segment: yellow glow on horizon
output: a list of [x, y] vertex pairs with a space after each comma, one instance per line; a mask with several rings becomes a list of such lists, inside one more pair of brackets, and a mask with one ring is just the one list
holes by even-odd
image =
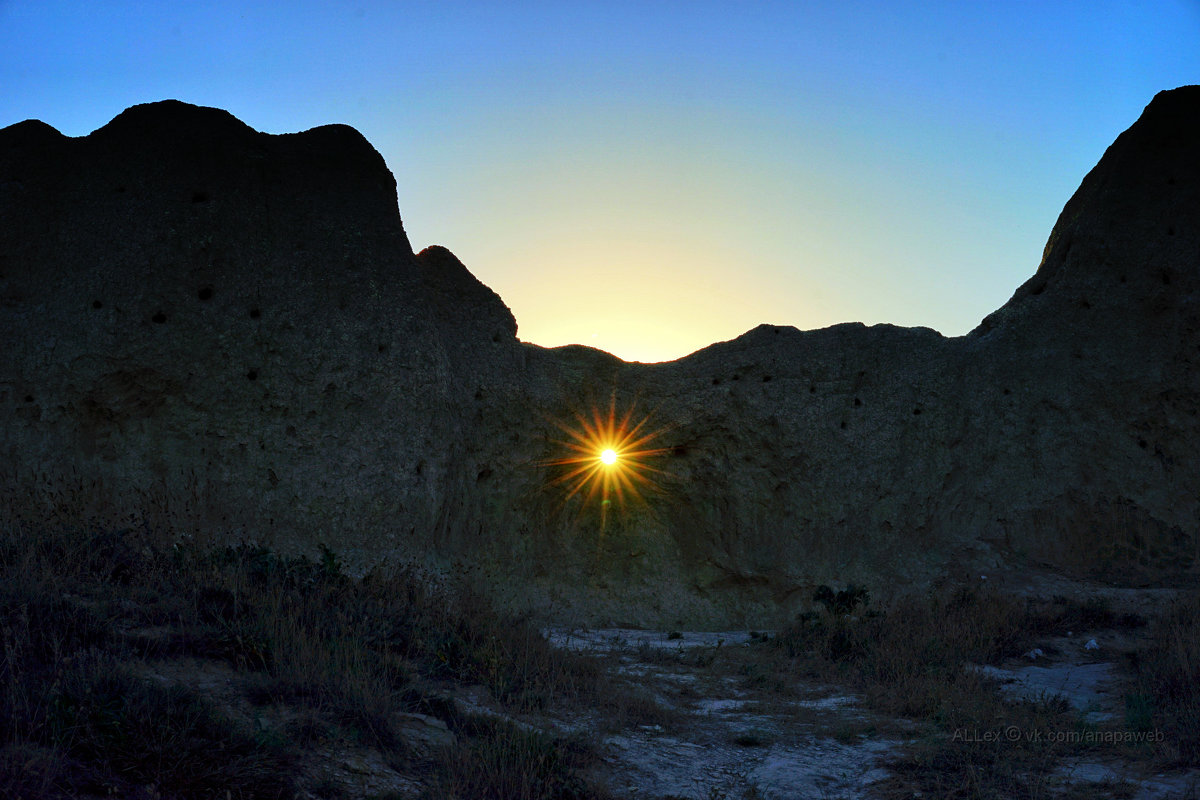
[[483, 276], [510, 306], [518, 324], [518, 338], [547, 348], [576, 344], [601, 349], [627, 361], [658, 362], [677, 359], [717, 342], [732, 339], [765, 322], [775, 324], [814, 318], [814, 309], [779, 303], [784, 293], [776, 286], [739, 286], [732, 292], [726, 272], [737, 256], [714, 246], [702, 252], [687, 243], [648, 241], [607, 244], [590, 240], [584, 232], [576, 242], [559, 233], [520, 250], [520, 270], [512, 266], [504, 277]]

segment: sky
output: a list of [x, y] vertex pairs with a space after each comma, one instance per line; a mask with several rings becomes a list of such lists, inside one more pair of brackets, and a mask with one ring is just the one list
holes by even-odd
[[515, 312], [521, 339], [548, 347], [579, 342], [639, 362], [673, 359], [766, 323], [813, 329], [847, 321], [931, 327], [950, 337], [966, 334], [1034, 272], [1058, 212], [1106, 148], [1160, 90], [1200, 82], [1200, 0], [971, 2], [761, 1], [439, 2], [190, 2], [0, 0], [0, 127], [35, 117], [72, 136], [86, 135], [132, 104], [172, 98], [228, 110], [257, 130], [283, 134], [334, 122], [355, 126], [380, 151], [396, 178], [400, 211], [413, 248], [446, 245]]

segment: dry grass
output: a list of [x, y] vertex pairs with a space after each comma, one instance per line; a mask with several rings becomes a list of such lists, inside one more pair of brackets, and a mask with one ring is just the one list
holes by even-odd
[[[927, 734], [890, 765], [894, 775], [877, 788], [887, 796], [910, 797], [915, 792], [942, 798], [1032, 798], [1052, 796], [1053, 771], [1065, 755], [1081, 755], [1081, 745], [1036, 739], [1030, 732], [1080, 730], [1083, 724], [1064, 701], [1015, 702], [1002, 696], [994, 682], [966, 665], [994, 663], [1023, 653], [1041, 636], [1099, 625], [1137, 624], [1137, 619], [1114, 614], [1103, 602], [1075, 604], [1061, 598], [1046, 602], [963, 589], [946, 598], [934, 596], [901, 596], [885, 609], [847, 614], [809, 613], [775, 640], [792, 660], [795, 668], [808, 677], [853, 688], [873, 710], [928, 723]], [[1004, 736], [1010, 729], [1019, 732], [1015, 741]], [[1000, 742], [987, 738], [994, 733], [1004, 737]]]
[[941, 719], [952, 725], [972, 721], [963, 715], [983, 693], [986, 681], [977, 674], [963, 668], [966, 663], [988, 663], [1019, 653], [1031, 634], [1031, 615], [1023, 602], [997, 595], [960, 591], [948, 599], [917, 596], [898, 597], [885, 611], [863, 611], [857, 614], [813, 613], [776, 637], [776, 643], [798, 660], [798, 665], [816, 679], [845, 684], [862, 693], [872, 707], [883, 712], [908, 717]]
[[470, 744], [449, 754], [440, 766], [435, 784], [425, 795], [430, 800], [453, 797], [483, 800], [539, 800], [544, 797], [559, 800], [580, 800], [596, 797], [597, 793], [581, 775], [597, 762], [590, 746], [579, 740], [560, 740], [541, 732], [519, 728], [510, 723], [477, 717], [472, 722]]
[[1161, 730], [1163, 740], [1157, 757], [1164, 766], [1197, 767], [1200, 763], [1200, 593], [1193, 592], [1176, 600], [1152, 626], [1150, 645], [1134, 659], [1134, 690], [1126, 699], [1126, 724], [1136, 730]]
[[[301, 767], [320, 746], [346, 741], [373, 748], [427, 786], [427, 797], [561, 799], [605, 796], [587, 780], [598, 764], [587, 741], [555, 737], [507, 722], [463, 714], [449, 695], [461, 685], [482, 685], [512, 715], [565, 706], [592, 709], [614, 726], [680, 724], [679, 713], [607, 674], [603, 661], [556, 649], [522, 619], [496, 612], [477, 592], [436, 590], [415, 573], [401, 571], [350, 580], [330, 549], [317, 559], [285, 558], [258, 546], [212, 548], [171, 542], [142, 524], [123, 529], [7, 524], [0, 535], [0, 797], [290, 797], [303, 788], [343, 797], [336, 785], [304, 785]], [[1021, 731], [1079, 729], [1082, 723], [1061, 702], [1013, 703], [1002, 698], [995, 684], [964, 665], [995, 662], [1025, 652], [1041, 635], [1138, 624], [1102, 602], [1032, 601], [984, 592], [961, 591], [947, 596], [905, 596], [878, 610], [836, 600], [756, 647], [641, 651], [646, 663], [733, 675], [743, 689], [769, 694], [794, 692], [798, 677], [849, 688], [880, 713], [917, 720], [926, 734], [891, 764], [894, 775], [878, 789], [895, 797], [1036, 798], [1054, 794], [1048, 776], [1064, 755], [1079, 756], [1081, 746], [1023, 740], [999, 744], [956, 735], [1015, 727]], [[1170, 608], [1152, 628], [1152, 644], [1136, 661], [1136, 682], [1125, 707], [1127, 728], [1164, 730], [1162, 746], [1103, 751], [1168, 767], [1200, 764], [1200, 596], [1193, 595]], [[147, 665], [183, 656], [226, 663], [235, 671], [243, 701], [257, 709], [287, 708], [289, 724], [265, 731], [247, 723], [216, 697], [147, 678]], [[392, 726], [397, 710], [431, 714], [447, 722], [459, 742], [420, 762]], [[874, 729], [832, 724], [831, 736], [850, 744]], [[735, 743], [750, 749], [771, 742], [752, 730]]]
[[[120, 636], [122, 627], [163, 611], [155, 591], [138, 583], [145, 566], [131, 537], [96, 537], [85, 540], [66, 532], [8, 528], [0, 545], [0, 624], [4, 658], [0, 663], [0, 793], [13, 797], [69, 797], [93, 795], [207, 797], [229, 792], [232, 797], [289, 797], [289, 751], [255, 738], [254, 733], [220, 717], [211, 702], [183, 688], [159, 686], [135, 675], [136, 655]], [[136, 605], [138, 614], [125, 613]]]
[[[375, 574], [358, 581], [345, 577], [334, 553], [326, 549], [319, 560], [285, 559], [259, 547], [207, 549], [169, 542], [142, 528], [98, 532], [64, 527], [8, 524], [0, 535], [0, 795], [18, 797], [116, 795], [132, 797], [243, 798], [292, 797], [298, 788], [296, 765], [312, 756], [305, 748], [333, 737], [377, 748], [396, 765], [412, 762], [389, 719], [398, 710], [440, 715], [457, 735], [458, 747], [434, 753], [434, 763], [415, 770], [438, 788], [434, 796], [562, 798], [594, 797], [577, 772], [587, 760], [585, 746], [460, 714], [452, 700], [428, 687], [482, 684], [511, 713], [605, 695], [606, 685], [596, 662], [554, 649], [524, 621], [494, 612], [478, 594], [438, 592], [412, 573]], [[269, 731], [254, 729], [220, 702], [180, 686], [151, 681], [148, 665], [184, 656], [231, 664], [244, 702], [292, 710], [293, 725]]]

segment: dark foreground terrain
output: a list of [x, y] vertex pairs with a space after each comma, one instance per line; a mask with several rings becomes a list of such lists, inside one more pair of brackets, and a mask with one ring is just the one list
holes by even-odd
[[255, 798], [648, 798], [935, 797], [974, 798], [1195, 797], [1200, 751], [1200, 596], [1192, 591], [1113, 591], [1046, 579], [1041, 587], [979, 585], [901, 596], [879, 607], [862, 591], [829, 592], [784, 630], [711, 633], [537, 629], [527, 620], [498, 613], [469, 590], [404, 570], [347, 578], [333, 550], [317, 559], [283, 558], [263, 548], [182, 542], [144, 529], [90, 530], [48, 525], [7, 526], [0, 534], [0, 794], [6, 797]]

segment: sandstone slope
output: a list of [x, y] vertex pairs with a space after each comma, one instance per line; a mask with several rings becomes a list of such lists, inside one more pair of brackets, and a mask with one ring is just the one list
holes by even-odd
[[[0, 493], [9, 512], [34, 519], [48, 512], [109, 525], [130, 514], [193, 535], [255, 539], [290, 551], [327, 543], [355, 566], [411, 560], [439, 570], [472, 574], [508, 601], [564, 621], [681, 624], [771, 623], [792, 613], [819, 583], [863, 582], [879, 591], [999, 567], [1042, 567], [1125, 583], [1188, 580], [1195, 574], [1200, 510], [1197, 351], [1200, 346], [1200, 86], [1160, 93], [1085, 179], [1053, 228], [1041, 265], [1010, 301], [966, 337], [946, 338], [931, 330], [849, 324], [813, 331], [764, 326], [671, 363], [630, 364], [582, 346], [549, 350], [520, 342], [509, 309], [444, 247], [413, 253], [398, 214], [394, 182], [378, 153], [353, 129], [336, 125], [278, 137], [255, 132], [224, 112], [170, 101], [131, 108], [91, 135], [73, 140], [34, 120], [0, 130], [0, 404], [9, 422], [0, 431]], [[601, 504], [553, 483], [577, 416], [612, 408], [656, 433], [642, 502]]]

